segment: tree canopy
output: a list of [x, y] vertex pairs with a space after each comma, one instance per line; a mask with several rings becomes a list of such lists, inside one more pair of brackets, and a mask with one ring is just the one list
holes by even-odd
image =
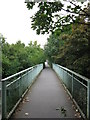
[[90, 78], [89, 71], [90, 73], [90, 53], [89, 55], [90, 47], [90, 2], [88, 2], [85, 6], [85, 1], [81, 2], [78, 0], [57, 0], [54, 2], [45, 2], [41, 1], [37, 2], [28, 2], [26, 5], [29, 10], [36, 8], [33, 6], [37, 6], [38, 8], [36, 13], [31, 17], [32, 21], [32, 29], [35, 30], [36, 30], [37, 34], [41, 34], [50, 33], [52, 34], [49, 36], [47, 44], [45, 46], [45, 54], [51, 63], [53, 62], [62, 65], [79, 73], [85, 76]]
[[3, 38], [1, 42], [2, 46], [2, 77], [4, 78], [11, 75], [16, 73], [17, 72], [18, 72], [27, 68], [35, 65], [41, 63], [45, 62], [45, 58], [46, 59], [44, 54], [44, 50], [42, 48], [41, 49], [39, 44], [38, 46], [36, 40], [34, 43], [32, 42], [29, 43], [28, 46], [24, 46], [26, 45], [20, 41], [19, 41], [14, 44], [10, 44], [6, 42], [4, 38]]
[[89, 78], [90, 78], [90, 55], [89, 51], [90, 53], [88, 46], [89, 42], [88, 38], [89, 34], [88, 33], [86, 34], [87, 29], [88, 31], [88, 26], [82, 25], [75, 24], [71, 25], [67, 27], [65, 25], [64, 31], [59, 30], [54, 32], [54, 34], [52, 34], [49, 36], [47, 44], [45, 46], [45, 53], [47, 57], [51, 64], [52, 63], [56, 63], [68, 68], [80, 74]]
[[[27, 3], [27, 7], [30, 11], [30, 9], [34, 9], [35, 4], [38, 8], [37, 12], [31, 17], [32, 19], [32, 26], [33, 30], [36, 30], [37, 34], [38, 34], [42, 33], [40, 34], [51, 33], [49, 32], [53, 33], [55, 30], [59, 29], [63, 29], [63, 27], [68, 25], [72, 23], [76, 23], [90, 25], [90, 23], [88, 23], [86, 22], [90, 20], [90, 3], [87, 4], [89, 5], [83, 6], [84, 3], [85, 2], [79, 2], [75, 0], [66, 0], [67, 2], [63, 1], [65, 0], [61, 1], [62, 0], [58, 1], [56, 0], [56, 2], [41, 2], [43, 1], [35, 2], [29, 2]], [[80, 21], [80, 19], [83, 15], [84, 21]], [[82, 6], [84, 7], [83, 9]]]
[[36, 2], [30, 2], [26, 3], [28, 9], [34, 9], [35, 4], [38, 8], [37, 12], [31, 17], [32, 19], [32, 28], [39, 34], [51, 33], [51, 35], [49, 36], [47, 44], [45, 46], [44, 50], [39, 47], [41, 46], [37, 44], [36, 40], [34, 43], [30, 42], [26, 47], [25, 44], [20, 41], [16, 42], [16, 44], [10, 44], [6, 42], [4, 38], [0, 41], [2, 45], [2, 48], [0, 47], [2, 50], [2, 74], [3, 78], [20, 71], [31, 66], [41, 63], [45, 62], [47, 55], [47, 57], [52, 64], [52, 62], [60, 64], [81, 74], [85, 76], [90, 78], [90, 53], [89, 55], [90, 47], [90, 2], [85, 6], [82, 5], [85, 3], [81, 2], [81, 3], [74, 0], [66, 0], [67, 2], [64, 1], [64, 0], [60, 1], [62, 0], [54, 2], [40, 2], [42, 1]]

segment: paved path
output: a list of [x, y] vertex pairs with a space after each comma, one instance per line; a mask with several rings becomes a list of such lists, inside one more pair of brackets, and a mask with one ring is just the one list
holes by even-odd
[[[49, 68], [45, 68], [38, 77], [36, 81], [32, 86], [27, 94], [21, 103], [18, 108], [13, 115], [12, 118], [75, 118], [75, 115], [76, 113], [73, 107], [73, 104], [68, 95], [64, 89], [60, 81], [53, 70]], [[64, 110], [66, 112], [63, 112], [63, 108]]]

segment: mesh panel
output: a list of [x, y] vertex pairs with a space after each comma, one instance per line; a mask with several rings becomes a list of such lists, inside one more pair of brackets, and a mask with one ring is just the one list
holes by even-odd
[[86, 117], [87, 115], [87, 89], [88, 85], [87, 87], [87, 81], [83, 79], [82, 78], [84, 77], [79, 77], [77, 73], [75, 74], [71, 71], [68, 69], [68, 70], [61, 66], [61, 67], [56, 64], [53, 64], [53, 68], [60, 77], [63, 82], [71, 94], [78, 105], [79, 107], [85, 115]]
[[15, 84], [11, 84], [11, 85], [7, 87], [6, 97], [7, 99], [6, 98], [7, 102], [6, 100], [7, 104], [7, 113], [9, 113], [12, 109], [19, 99], [19, 80], [15, 82], [13, 83]]
[[16, 76], [11, 78], [11, 80], [9, 77], [9, 79], [5, 81], [6, 85], [6, 97], [5, 95], [6, 103], [6, 108], [2, 109], [4, 110], [6, 110], [2, 112], [6, 112], [5, 111], [7, 112], [4, 114], [8, 115], [14, 107], [18, 101], [19, 101], [21, 97], [24, 93], [34, 80], [36, 77], [40, 72], [43, 68], [43, 67], [42, 63], [41, 65], [36, 66], [31, 69], [30, 70], [25, 72], [24, 74], [22, 73], [20, 73], [20, 74]]
[[73, 96], [75, 100], [78, 104], [81, 109], [86, 116], [87, 114], [87, 89], [84, 85], [79, 82], [74, 78], [73, 83]]
[[67, 87], [71, 94], [72, 94], [72, 76], [68, 73], [67, 72], [66, 84]]

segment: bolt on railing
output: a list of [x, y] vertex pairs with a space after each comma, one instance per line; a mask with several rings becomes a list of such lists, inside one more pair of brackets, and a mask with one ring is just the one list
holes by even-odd
[[35, 79], [41, 71], [43, 68], [43, 64], [39, 64], [39, 65], [34, 66], [22, 71], [10, 76], [6, 78], [1, 80], [2, 88], [2, 113], [1, 118], [4, 119], [8, 119], [14, 111], [15, 110], [17, 106], [20, 102], [25, 94], [28, 90], [30, 86], [31, 86]]
[[73, 99], [73, 100], [80, 112], [83, 117], [84, 118], [88, 118], [89, 120], [90, 116], [90, 79], [87, 78], [68, 69], [64, 67], [57, 64], [52, 64], [52, 66], [54, 70], [60, 78], [62, 81], [62, 82], [66, 88], [67, 88], [70, 95]]

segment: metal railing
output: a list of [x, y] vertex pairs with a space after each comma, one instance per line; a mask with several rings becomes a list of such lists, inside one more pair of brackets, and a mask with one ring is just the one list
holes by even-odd
[[1, 120], [1, 80], [0, 82], [0, 120]]
[[90, 116], [90, 79], [89, 79], [74, 72], [68, 69], [57, 64], [52, 64], [52, 66], [54, 70], [60, 78], [62, 81], [65, 87], [67, 88], [70, 95], [73, 99], [73, 100], [80, 112], [84, 118], [88, 118], [89, 120]]
[[38, 64], [40, 65], [37, 65], [33, 67], [31, 67], [27, 69], [17, 73], [11, 76], [1, 80], [2, 84], [2, 113], [1, 115], [2, 119], [9, 118], [16, 108], [17, 106], [20, 102], [25, 94], [28, 90], [28, 89], [32, 84], [37, 76], [41, 71], [43, 68], [43, 64]]

